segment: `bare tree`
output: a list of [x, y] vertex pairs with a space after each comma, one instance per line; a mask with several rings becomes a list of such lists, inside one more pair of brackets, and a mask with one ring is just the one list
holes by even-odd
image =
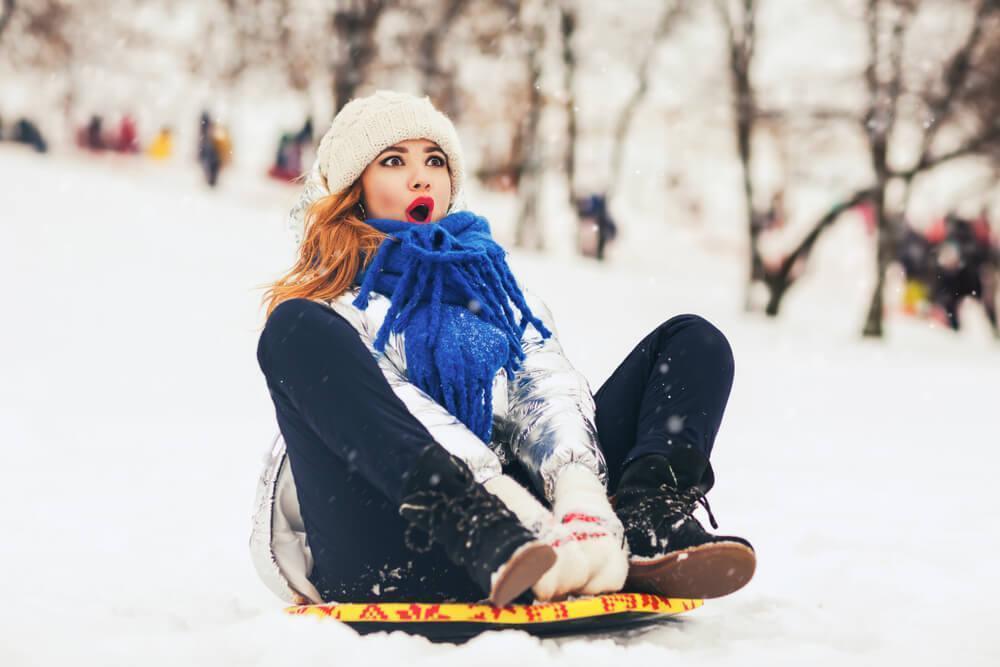
[[822, 216], [816, 221], [811, 229], [792, 251], [785, 256], [776, 269], [772, 270], [762, 269], [762, 278], [769, 291], [768, 301], [765, 310], [766, 314], [773, 317], [778, 315], [782, 301], [787, 291], [794, 283], [800, 270], [808, 258], [820, 235], [838, 220], [842, 214], [863, 203], [870, 201], [876, 195], [871, 188], [857, 190], [842, 201], [836, 203]]
[[391, 0], [340, 0], [339, 8], [333, 11], [331, 21], [337, 47], [331, 66], [333, 82], [334, 112], [338, 111], [355, 96], [358, 89], [365, 81], [369, 67], [377, 56], [377, 46], [375, 40], [375, 31], [382, 14], [394, 4]]
[[607, 197], [609, 203], [620, 184], [623, 167], [626, 139], [637, 111], [648, 93], [654, 57], [656, 52], [684, 14], [688, 3], [684, 0], [672, 0], [665, 8], [650, 40], [641, 56], [638, 67], [638, 85], [624, 106], [616, 122], [611, 160], [611, 169]]
[[[231, 40], [233, 47], [226, 52], [233, 58], [225, 62], [216, 74], [228, 85], [236, 84], [250, 69], [267, 68], [282, 72], [290, 89], [301, 93], [307, 90], [311, 81], [320, 74], [320, 67], [316, 64], [327, 50], [327, 36], [317, 24], [322, 13], [315, 9], [309, 10], [299, 6], [292, 0], [222, 0], [225, 16], [224, 22], [210, 27], [212, 32], [222, 32], [225, 39]], [[210, 54], [197, 52], [192, 54], [193, 69], [204, 74], [220, 66], [214, 63]]]
[[67, 66], [77, 53], [75, 36], [74, 7], [65, 0], [21, 0], [20, 4], [12, 0], [3, 0], [3, 12], [0, 16], [0, 36], [8, 29], [16, 30], [18, 39], [1, 42], [0, 52], [16, 68], [58, 69]]
[[545, 250], [545, 239], [538, 213], [544, 170], [540, 131], [544, 99], [541, 88], [543, 68], [542, 50], [545, 46], [546, 23], [550, 15], [550, 7], [542, 0], [519, 2], [512, 0], [497, 0], [497, 5], [511, 17], [507, 30], [519, 43], [519, 52], [523, 59], [524, 82], [523, 86], [524, 108], [513, 130], [510, 161], [514, 171], [514, 182], [517, 186], [518, 212], [514, 230], [514, 245], [540, 250]]
[[2, 33], [16, 35], [16, 39], [6, 38], [0, 41], [0, 58], [6, 60], [15, 70], [64, 71], [63, 107], [68, 118], [75, 107], [78, 91], [77, 65], [94, 60], [101, 52], [93, 31], [88, 28], [83, 18], [102, 11], [101, 6], [94, 2], [81, 2], [72, 3], [67, 0], [20, 0], [16, 2], [4, 0], [4, 13], [0, 18]]
[[[475, 171], [476, 177], [489, 186], [518, 192], [519, 215], [515, 232], [516, 241], [533, 248], [545, 243], [535, 213], [541, 192], [540, 184], [546, 156], [539, 136], [544, 108], [553, 101], [542, 91], [543, 55], [548, 24], [556, 19], [554, 7], [537, 0], [527, 3], [510, 0], [489, 0], [470, 4], [463, 18], [463, 31], [455, 38], [465, 45], [465, 52], [473, 50], [487, 62], [493, 60], [491, 67], [508, 70], [503, 83], [491, 89], [489, 100], [503, 99], [502, 107], [484, 101], [478, 91], [474, 97], [466, 98], [462, 116], [483, 129], [484, 143], [480, 152], [482, 158]], [[511, 72], [520, 75], [507, 78]]]
[[[933, 161], [931, 150], [943, 126], [964, 110], [970, 110], [982, 126], [988, 126], [997, 112], [998, 92], [989, 84], [995, 84], [1000, 74], [995, 58], [1000, 55], [1000, 36], [994, 23], [992, 32], [993, 42], [988, 41], [991, 33], [987, 28], [991, 14], [1000, 9], [1000, 5], [993, 0], [983, 0], [975, 11], [969, 34], [943, 68], [939, 82], [931, 82], [921, 96], [925, 106], [926, 123], [917, 158], [913, 166], [899, 175], [905, 182], [904, 208], [909, 201], [915, 177]], [[993, 139], [989, 132], [981, 133], [973, 139], [984, 145]], [[976, 147], [965, 146], [961, 149], [976, 150]], [[972, 59], [980, 55], [978, 64]], [[977, 54], [983, 48], [985, 53]]]
[[[867, 94], [866, 108], [857, 119], [866, 142], [873, 182], [843, 197], [821, 216], [794, 249], [786, 255], [777, 269], [763, 274], [770, 293], [766, 314], [777, 315], [782, 299], [795, 280], [795, 268], [805, 262], [822, 233], [855, 205], [865, 202], [871, 205], [876, 223], [876, 280], [862, 334], [878, 338], [883, 334], [884, 291], [886, 271], [895, 258], [897, 244], [904, 227], [906, 207], [916, 178], [956, 159], [979, 155], [996, 159], [1000, 133], [996, 105], [1000, 103], [1000, 66], [994, 65], [1000, 52], [1000, 4], [993, 0], [973, 0], [971, 28], [953, 51], [940, 59], [922, 89], [911, 90], [910, 83], [927, 64], [934, 62], [934, 53], [923, 49], [920, 62], [906, 62], [904, 44], [915, 13], [921, 8], [918, 0], [868, 0], [864, 16], [869, 48], [869, 60], [863, 75]], [[922, 128], [916, 158], [904, 168], [891, 163], [893, 141], [911, 141], [914, 127]], [[961, 137], [957, 144], [941, 150], [938, 140], [944, 127]], [[899, 202], [887, 200], [889, 185], [899, 182], [904, 193]], [[896, 132], [901, 120], [910, 120], [910, 134]]]
[[[638, 85], [621, 110], [615, 125], [610, 171], [605, 200], [610, 202], [622, 178], [625, 146], [636, 112], [646, 98], [649, 89], [655, 53], [675, 26], [687, 7], [687, 0], [673, 0], [665, 9], [639, 59], [638, 68]], [[559, 5], [559, 21], [564, 79], [564, 96], [567, 119], [567, 141], [564, 157], [564, 169], [567, 179], [569, 204], [575, 210], [578, 204], [579, 191], [576, 181], [576, 146], [578, 139], [578, 100], [573, 86], [577, 60], [572, 44], [577, 22], [577, 6], [570, 0], [564, 0]], [[602, 260], [609, 230], [605, 224], [598, 226], [596, 258]]]
[[752, 143], [754, 126], [759, 113], [751, 80], [750, 73], [755, 48], [756, 18], [755, 0], [742, 0], [742, 4], [724, 0], [716, 0], [715, 6], [726, 30], [728, 63], [732, 100], [732, 111], [738, 156], [741, 164], [743, 192], [748, 230], [750, 271], [744, 305], [749, 308], [751, 304], [750, 295], [754, 282], [765, 279], [765, 268], [759, 246], [759, 239], [761, 230], [760, 217], [755, 209], [752, 170]]
[[[977, 73], [980, 65], [995, 69], [994, 63], [978, 61], [975, 56], [980, 55], [985, 22], [1000, 10], [1000, 4], [993, 0], [979, 0], [975, 5], [971, 28], [955, 52], [942, 64], [936, 81], [932, 81], [917, 99], [928, 122], [923, 124], [925, 128], [916, 162], [907, 168], [895, 169], [889, 164], [888, 149], [892, 130], [898, 116], [898, 103], [904, 86], [903, 37], [916, 3], [899, 0], [869, 0], [867, 16], [871, 62], [865, 73], [870, 99], [866, 122], [875, 181], [872, 200], [877, 226], [877, 248], [876, 281], [863, 331], [864, 336], [879, 337], [883, 335], [883, 295], [886, 272], [895, 255], [895, 247], [902, 230], [906, 203], [915, 177], [951, 160], [994, 150], [1000, 138], [1000, 125], [996, 118], [980, 118], [974, 129], [964, 132], [964, 139], [958, 146], [939, 153], [934, 152], [935, 141], [942, 127], [949, 125], [959, 131], [962, 123], [949, 123], [984, 107], [983, 100], [992, 96], [966, 90], [970, 81], [987, 79], [986, 70]], [[902, 180], [906, 191], [902, 206], [893, 212], [887, 211], [885, 196], [886, 186], [893, 178]], [[891, 13], [891, 38], [887, 49], [880, 48], [879, 39], [882, 12]], [[880, 80], [879, 69], [888, 70], [888, 80]]]
[[578, 131], [578, 108], [574, 84], [577, 64], [573, 43], [573, 39], [578, 21], [576, 7], [572, 0], [564, 0], [559, 4], [561, 48], [564, 79], [563, 83], [567, 125], [566, 147], [564, 154], [564, 171], [566, 176], [568, 197], [571, 208], [575, 208], [577, 199], [579, 195], [576, 180], [576, 150]]
[[[891, 8], [879, 0], [869, 0], [866, 18], [871, 58], [865, 72], [869, 100], [864, 125], [867, 134], [871, 164], [875, 179], [870, 198], [876, 223], [877, 263], [876, 285], [863, 332], [865, 336], [881, 336], [884, 283], [886, 269], [894, 257], [895, 245], [894, 231], [886, 213], [885, 193], [891, 174], [888, 158], [889, 140], [898, 118], [899, 99], [903, 86], [903, 38], [913, 14], [913, 8], [909, 3], [893, 2]], [[890, 37], [888, 45], [881, 45], [880, 36], [883, 32], [881, 14], [889, 8]]]
[[527, 109], [518, 129], [516, 140], [521, 153], [516, 161], [521, 167], [518, 179], [519, 212], [515, 230], [515, 246], [544, 250], [545, 242], [538, 215], [538, 210], [543, 174], [541, 138], [539, 134], [543, 102], [541, 91], [542, 63], [541, 51], [544, 46], [545, 34], [545, 14], [543, 6], [529, 3], [526, 7], [522, 7], [519, 16], [522, 31], [525, 36], [525, 57]]
[[466, 7], [468, 0], [445, 0], [441, 14], [437, 20], [428, 22], [428, 28], [421, 37], [418, 58], [423, 84], [423, 89], [437, 107], [455, 119], [459, 114], [455, 76], [453, 68], [445, 68], [442, 63], [442, 46], [450, 28]]

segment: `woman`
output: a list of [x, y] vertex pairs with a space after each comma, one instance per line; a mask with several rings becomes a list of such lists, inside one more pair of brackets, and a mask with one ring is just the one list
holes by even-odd
[[[691, 513], [715, 480], [708, 459], [732, 383], [732, 355], [723, 334], [698, 316], [678, 316], [660, 326], [637, 346], [596, 395], [563, 355], [546, 307], [518, 286], [485, 220], [458, 206], [465, 174], [462, 152], [453, 124], [424, 98], [384, 91], [346, 104], [321, 141], [316, 164], [292, 217], [302, 232], [297, 264], [267, 292], [268, 316], [257, 354], [274, 403], [281, 434], [262, 479], [252, 544], [258, 569], [274, 590], [290, 601], [488, 600], [502, 606], [530, 591], [540, 600], [621, 590], [622, 586], [679, 597], [713, 597], [737, 590], [753, 575], [755, 553], [744, 539], [708, 535]], [[615, 489], [613, 508], [606, 489]]]

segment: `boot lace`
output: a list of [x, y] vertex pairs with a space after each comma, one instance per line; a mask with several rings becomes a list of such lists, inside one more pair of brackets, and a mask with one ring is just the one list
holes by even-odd
[[697, 487], [679, 490], [663, 483], [654, 491], [646, 491], [634, 502], [628, 503], [626, 511], [633, 526], [637, 524], [654, 531], [658, 534], [660, 528], [668, 519], [675, 520], [678, 514], [693, 519], [693, 512], [698, 504], [706, 510], [712, 529], [718, 529], [718, 525], [704, 492]]
[[484, 490], [480, 493], [471, 492], [450, 498], [439, 492], [420, 492], [407, 498], [401, 509], [408, 509], [414, 512], [409, 518], [410, 523], [404, 532], [404, 544], [416, 553], [425, 553], [430, 550], [442, 526], [453, 522], [459, 539], [455, 545], [445, 545], [455, 563], [464, 566], [468, 555], [477, 552], [480, 541], [490, 528], [505, 521], [516, 520], [513, 514], [495, 497]]

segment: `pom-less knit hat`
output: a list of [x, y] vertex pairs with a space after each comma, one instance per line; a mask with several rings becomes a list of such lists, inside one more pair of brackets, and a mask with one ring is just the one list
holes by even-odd
[[455, 207], [464, 178], [464, 162], [456, 130], [449, 118], [435, 108], [427, 97], [420, 98], [409, 94], [381, 90], [369, 96], [352, 100], [342, 108], [321, 140], [317, 152], [318, 167], [330, 193], [337, 193], [351, 186], [373, 160], [385, 149], [399, 142], [414, 139], [427, 139], [437, 144], [447, 156], [451, 178], [451, 208]]

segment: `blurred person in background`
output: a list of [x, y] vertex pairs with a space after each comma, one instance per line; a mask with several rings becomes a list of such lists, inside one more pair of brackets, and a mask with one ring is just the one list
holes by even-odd
[[312, 120], [310, 116], [306, 121], [302, 128], [295, 132], [286, 132], [281, 135], [278, 146], [274, 163], [269, 171], [269, 176], [280, 180], [293, 181], [303, 174], [303, 155], [306, 148], [313, 140]]
[[975, 220], [966, 220], [954, 214], [949, 214], [932, 225], [927, 234], [931, 247], [935, 273], [931, 298], [940, 318], [951, 328], [956, 331], [960, 329], [958, 310], [965, 297], [971, 297], [981, 302], [995, 337], [1000, 337], [996, 308], [996, 250], [985, 213]]
[[212, 124], [211, 138], [217, 152], [220, 157], [221, 167], [225, 167], [231, 164], [233, 155], [232, 137], [227, 127], [217, 121]]
[[587, 197], [580, 199], [577, 206], [580, 219], [581, 247], [583, 254], [601, 260], [605, 258], [606, 247], [609, 242], [613, 241], [617, 233], [617, 227], [608, 210], [607, 206], [606, 195], [602, 193], [595, 193]]
[[294, 172], [289, 168], [289, 164], [292, 160], [290, 154], [292, 150], [293, 142], [293, 135], [289, 133], [282, 133], [278, 145], [274, 163], [269, 170], [268, 174], [273, 178], [280, 180], [291, 181], [299, 176], [301, 172]]
[[4, 136], [2, 121], [0, 124], [0, 139], [6, 138], [6, 140], [27, 145], [33, 148], [37, 153], [43, 153], [47, 152], [47, 144], [40, 130], [36, 124], [27, 118], [20, 118]]
[[232, 147], [228, 132], [224, 126], [213, 120], [208, 112], [204, 111], [201, 115], [199, 123], [198, 160], [202, 168], [207, 184], [211, 187], [216, 187], [221, 169], [231, 160]]
[[167, 126], [163, 126], [154, 138], [147, 150], [147, 154], [152, 158], [156, 160], [165, 160], [171, 157], [173, 149], [173, 136], [172, 129]]
[[[261, 478], [251, 546], [258, 571], [274, 592], [294, 603], [327, 601], [488, 600], [501, 606], [531, 591], [539, 601], [629, 589], [677, 597], [720, 597], [743, 587], [755, 571], [756, 555], [746, 539], [709, 535], [693, 514], [702, 505], [716, 527], [705, 497], [716, 479], [709, 458], [730, 392], [734, 369], [731, 348], [722, 332], [695, 314], [669, 318], [638, 343], [595, 395], [564, 354], [547, 307], [516, 280], [485, 219], [460, 206], [467, 167], [454, 125], [425, 98], [381, 90], [344, 106], [319, 144], [316, 163], [290, 216], [300, 241], [295, 266], [267, 290], [267, 318], [256, 353], [274, 405], [280, 433]], [[613, 304], [604, 304], [598, 314], [614, 321]]]
[[930, 287], [935, 275], [931, 243], [923, 233], [904, 221], [904, 230], [897, 247], [897, 257], [904, 272], [905, 283], [902, 308], [905, 314], [922, 316], [928, 314], [930, 306]]
[[103, 130], [103, 120], [100, 115], [93, 114], [86, 125], [78, 130], [77, 135], [77, 144], [82, 148], [93, 151], [100, 151], [105, 149], [106, 145]]
[[113, 150], [124, 153], [135, 153], [139, 151], [138, 132], [134, 118], [129, 114], [124, 114], [119, 122], [116, 134], [113, 137], [111, 142]]

